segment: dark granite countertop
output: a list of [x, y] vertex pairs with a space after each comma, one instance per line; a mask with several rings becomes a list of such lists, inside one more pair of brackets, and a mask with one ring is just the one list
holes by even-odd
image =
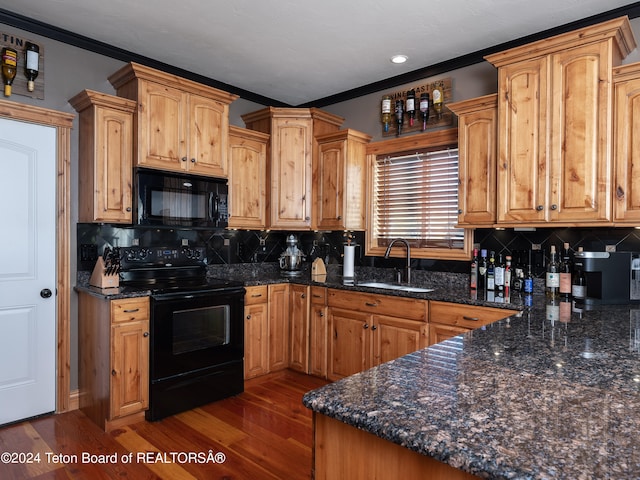
[[508, 479], [636, 479], [640, 478], [640, 352], [640, 305], [595, 307], [580, 314], [572, 313], [568, 323], [548, 315], [545, 296], [534, 296], [533, 306], [513, 316], [307, 393], [302, 401], [308, 408], [483, 478]]

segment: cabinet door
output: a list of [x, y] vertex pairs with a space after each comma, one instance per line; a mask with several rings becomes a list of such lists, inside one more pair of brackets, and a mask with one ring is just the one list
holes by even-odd
[[269, 319], [268, 324], [269, 354], [269, 370], [270, 372], [287, 368], [289, 364], [289, 284], [276, 284], [268, 286], [268, 311]]
[[311, 119], [286, 118], [286, 119], [275, 118], [272, 125], [271, 154], [271, 206], [270, 227], [278, 229], [309, 229], [311, 224], [311, 187], [312, 167], [311, 163], [312, 141], [312, 132]]
[[136, 321], [134, 322], [113, 323], [111, 329], [111, 384], [110, 388], [111, 398], [111, 413], [110, 418], [116, 418], [148, 409], [149, 359], [149, 344], [148, 321]]
[[228, 124], [228, 105], [208, 98], [196, 95], [189, 95], [189, 105], [186, 123], [188, 135], [188, 154], [187, 169], [193, 173], [211, 176], [227, 178]]
[[373, 366], [392, 360], [409, 353], [419, 350], [428, 346], [428, 324], [425, 322], [420, 322], [387, 316], [382, 316], [374, 315], [371, 330], [373, 345]]
[[459, 213], [458, 224], [463, 225], [479, 226], [486, 225], [493, 225], [496, 221], [496, 167], [497, 145], [497, 95], [491, 95], [456, 104], [461, 108], [460, 114], [455, 106], [450, 106], [458, 115], [459, 157]]
[[565, 223], [579, 221], [608, 221], [611, 217], [611, 157], [610, 148], [611, 76], [612, 65], [607, 42], [598, 42], [580, 47], [564, 50], [551, 55], [552, 103], [550, 137], [551, 193], [549, 209], [551, 220]]
[[312, 304], [310, 312], [310, 374], [323, 378], [327, 378], [327, 343], [329, 331], [327, 313], [327, 307], [324, 305]]
[[318, 191], [317, 206], [317, 228], [331, 230], [344, 228], [344, 210], [345, 158], [347, 142], [343, 140], [323, 143], [319, 143], [317, 163], [318, 175], [317, 185]]
[[228, 224], [230, 228], [239, 228], [262, 229], [266, 228], [266, 161], [268, 136], [235, 127], [230, 127], [229, 152], [229, 207], [230, 215]]
[[614, 106], [615, 110], [614, 123], [614, 151], [615, 173], [614, 215], [614, 222], [630, 222], [636, 224], [640, 221], [640, 169], [640, 137], [640, 63], [616, 69], [619, 74], [620, 79], [614, 78]]
[[548, 67], [546, 58], [536, 58], [499, 67], [498, 138], [497, 205], [497, 222], [540, 222], [548, 219], [547, 196], [548, 172], [547, 144], [548, 86]]
[[244, 377], [246, 379], [253, 378], [268, 373], [268, 307], [265, 296], [265, 303], [261, 303], [246, 305], [244, 310], [245, 314], [245, 318], [244, 322], [245, 330]]
[[292, 369], [309, 374], [309, 286], [293, 284], [290, 287], [290, 350], [289, 365]]
[[371, 344], [370, 330], [372, 323], [371, 315], [364, 313], [334, 308], [329, 308], [329, 331], [330, 338], [328, 344], [328, 378], [333, 381], [364, 370], [370, 366]]
[[462, 327], [453, 326], [434, 323], [429, 324], [429, 345], [439, 343], [447, 339], [451, 338], [460, 334], [468, 332], [470, 329]]
[[186, 145], [184, 120], [187, 116], [185, 95], [178, 89], [173, 88], [147, 81], [141, 81], [139, 87], [138, 130], [138, 152], [137, 159], [138, 165], [177, 171], [183, 171], [186, 167]]

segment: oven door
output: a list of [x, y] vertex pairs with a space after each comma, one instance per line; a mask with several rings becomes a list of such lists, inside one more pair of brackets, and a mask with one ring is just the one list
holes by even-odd
[[244, 335], [243, 320], [244, 288], [236, 288], [226, 291], [208, 291], [189, 293], [176, 293], [161, 295], [152, 295], [150, 370], [151, 382], [201, 371], [233, 362], [242, 362], [244, 354]]

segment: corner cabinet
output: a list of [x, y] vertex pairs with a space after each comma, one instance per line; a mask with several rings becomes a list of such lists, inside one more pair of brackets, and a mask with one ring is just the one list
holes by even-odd
[[78, 318], [79, 398], [80, 409], [93, 421], [105, 430], [109, 431], [122, 425], [139, 421], [144, 418], [144, 412], [148, 407], [149, 369], [149, 297], [110, 300], [84, 292], [78, 292]]
[[312, 172], [314, 151], [317, 147], [313, 134], [326, 133], [332, 130], [337, 131], [344, 119], [316, 109], [286, 108], [270, 107], [242, 116], [247, 128], [265, 133], [270, 135], [267, 173], [269, 204], [267, 227], [276, 230], [310, 230], [312, 223]]
[[229, 126], [229, 135], [228, 175], [229, 179], [229, 228], [241, 228], [261, 230], [266, 228], [266, 209], [267, 147], [270, 135], [233, 126]]
[[614, 222], [618, 225], [632, 224], [637, 225], [640, 221], [640, 158], [640, 62], [615, 68], [613, 73], [614, 89], [614, 118], [613, 129], [615, 142], [614, 147]]
[[628, 19], [623, 17], [484, 57], [498, 68], [498, 120], [497, 223], [504, 225], [537, 225], [549, 222], [566, 225], [581, 224], [601, 225], [610, 223], [612, 218], [611, 200], [612, 166], [611, 158], [612, 70], [636, 46]]
[[346, 129], [337, 132], [321, 135], [315, 137], [318, 144], [318, 151], [314, 163], [314, 199], [315, 211], [313, 217], [314, 229], [325, 230], [365, 230], [366, 192], [366, 146], [372, 138], [368, 135], [351, 129]]
[[498, 114], [496, 93], [473, 99], [449, 104], [448, 108], [458, 116], [459, 179], [459, 208], [458, 225], [466, 227], [483, 227], [492, 226], [496, 221], [496, 171], [497, 141], [497, 120]]
[[137, 101], [135, 138], [137, 165], [146, 167], [218, 177], [227, 177], [228, 123], [229, 104], [238, 96], [131, 62], [110, 76], [109, 80], [116, 89], [117, 95]]
[[79, 222], [132, 223], [132, 215], [133, 118], [137, 103], [133, 101], [85, 89], [68, 101], [79, 113], [79, 197], [78, 218]]

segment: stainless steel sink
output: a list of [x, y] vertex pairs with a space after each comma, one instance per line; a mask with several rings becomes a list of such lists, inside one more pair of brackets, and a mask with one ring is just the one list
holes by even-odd
[[434, 289], [428, 288], [417, 287], [409, 285], [405, 285], [396, 283], [374, 282], [358, 282], [357, 286], [383, 289], [394, 290], [399, 290], [408, 292], [423, 293], [428, 293], [434, 291]]

